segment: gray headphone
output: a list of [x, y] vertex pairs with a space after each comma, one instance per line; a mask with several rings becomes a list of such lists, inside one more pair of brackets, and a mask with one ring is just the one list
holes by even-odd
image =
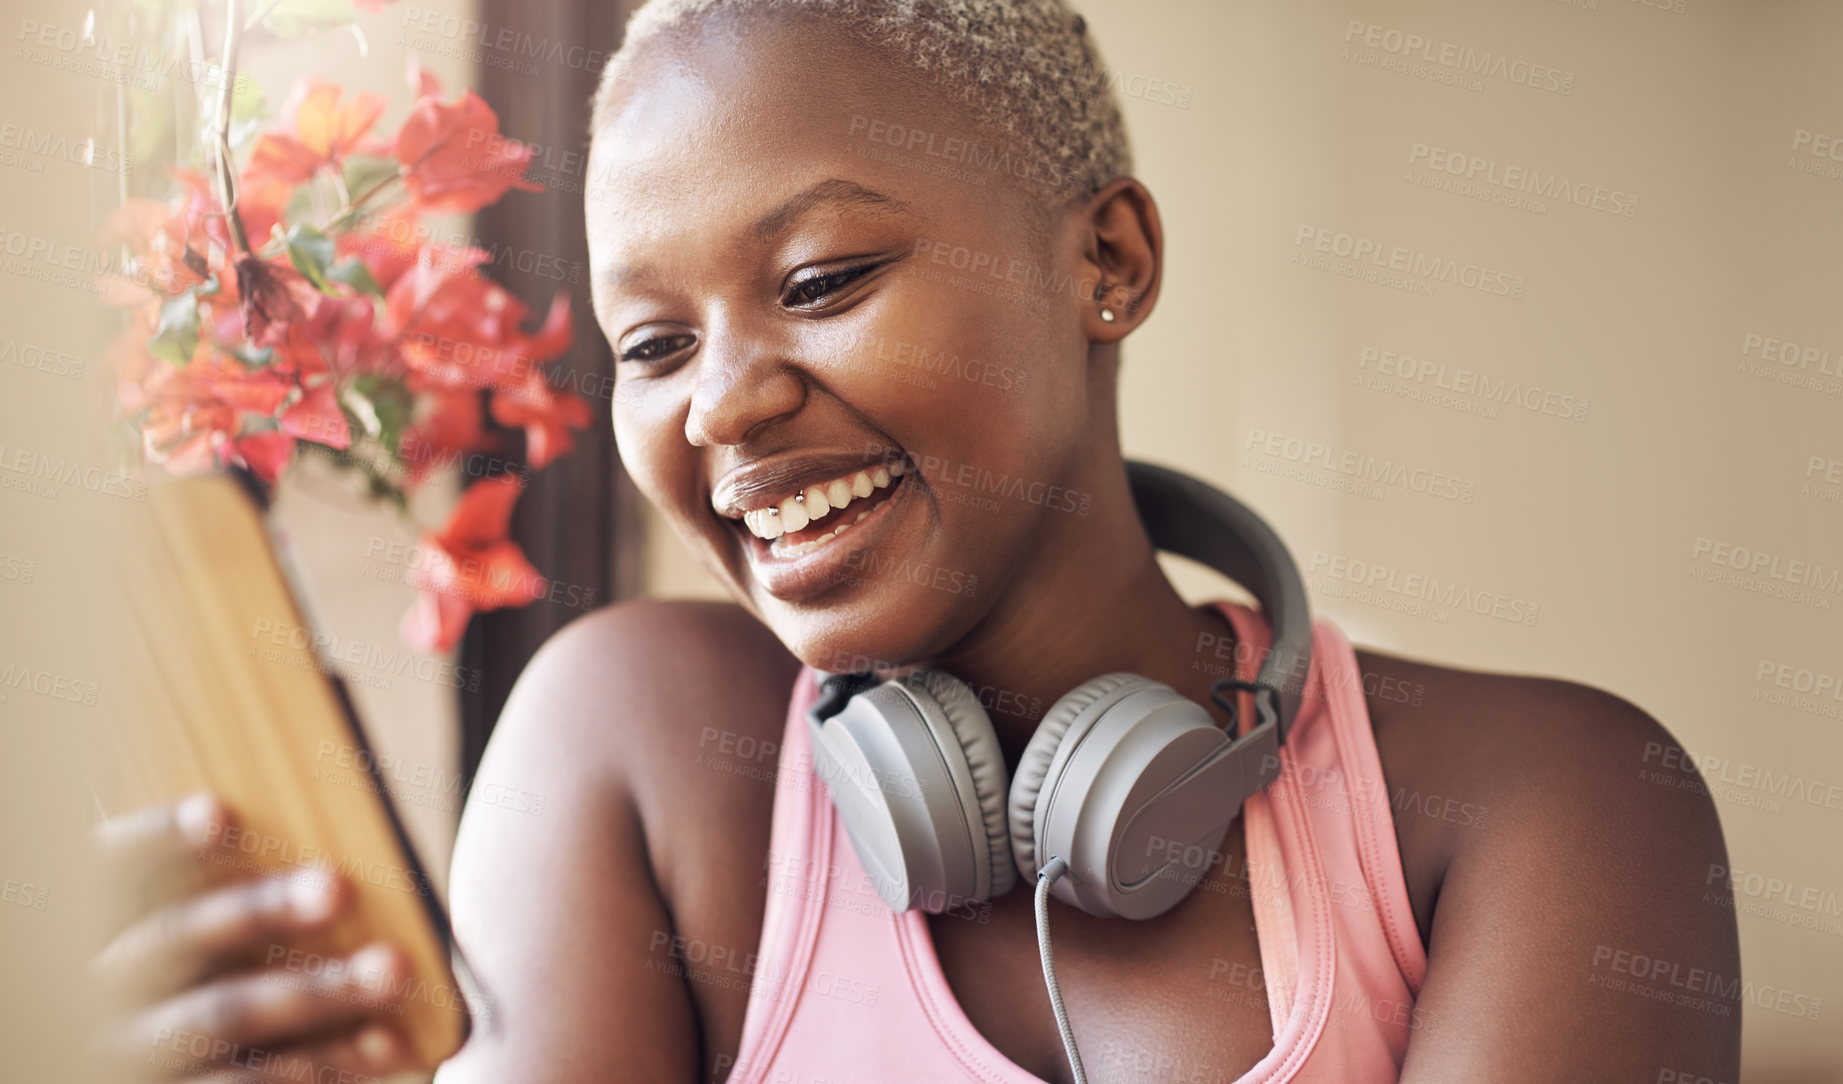
[[1039, 724], [1010, 782], [992, 724], [972, 689], [945, 672], [921, 670], [881, 683], [871, 674], [824, 674], [807, 722], [815, 762], [859, 858], [884, 902], [897, 913], [917, 906], [935, 913], [994, 898], [1061, 857], [1069, 870], [1050, 889], [1056, 897], [1093, 915], [1148, 919], [1175, 907], [1199, 880], [1245, 799], [1279, 776], [1279, 749], [1297, 713], [1310, 658], [1312, 629], [1305, 591], [1292, 558], [1271, 528], [1241, 502], [1193, 478], [1148, 463], [1126, 463], [1136, 507], [1155, 547], [1207, 564], [1251, 590], [1273, 631], [1272, 645], [1253, 683], [1228, 678], [1212, 685], [1212, 699], [1234, 718], [1235, 706], [1224, 690], [1253, 692], [1260, 722], [1245, 736], [1222, 731], [1204, 708], [1161, 683], [1124, 671], [1096, 677], [1057, 700]]

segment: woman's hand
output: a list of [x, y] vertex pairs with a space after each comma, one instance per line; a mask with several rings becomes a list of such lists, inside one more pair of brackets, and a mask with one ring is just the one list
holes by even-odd
[[[248, 861], [232, 843], [235, 814], [207, 793], [112, 820], [96, 831], [113, 900], [125, 901], [111, 940], [91, 964], [100, 991], [113, 1001], [104, 1023], [100, 1052], [125, 1080], [334, 1081], [363, 1084], [401, 1068], [407, 1046], [390, 1024], [403, 1010], [396, 997], [408, 965], [404, 953], [386, 944], [373, 944], [346, 958], [328, 958], [300, 951], [305, 937], [324, 931], [350, 902], [347, 883], [324, 870], [303, 868], [292, 873], [223, 880], [221, 870]], [[213, 874], [210, 888], [196, 889], [202, 875]]]

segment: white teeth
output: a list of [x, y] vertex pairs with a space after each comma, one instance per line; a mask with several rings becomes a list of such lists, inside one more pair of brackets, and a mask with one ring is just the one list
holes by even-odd
[[[842, 522], [828, 532], [816, 538], [801, 543], [786, 545], [778, 545], [773, 547], [774, 552], [780, 557], [793, 557], [801, 555], [840, 535], [870, 514], [874, 510], [864, 509], [850, 522]], [[771, 536], [762, 536], [771, 542], [780, 537], [778, 530]]]
[[743, 520], [751, 533], [762, 539], [771, 541], [780, 536], [783, 532], [778, 522], [778, 516], [768, 509], [757, 509], [744, 514]]
[[[799, 556], [840, 535], [854, 524], [848, 523], [841, 523], [836, 528], [817, 538], [798, 544], [778, 546], [774, 548], [776, 554], [783, 557]], [[859, 515], [868, 515], [868, 511]]]
[[[898, 460], [823, 483], [811, 485], [778, 505], [746, 511], [741, 518], [750, 533], [770, 543], [789, 533], [799, 531], [828, 514], [846, 507], [855, 500], [869, 497], [878, 489], [888, 487], [906, 471], [905, 461]], [[797, 554], [834, 537], [869, 513], [867, 508], [849, 523], [843, 523], [821, 537], [793, 546], [777, 548], [776, 552], [785, 555]]]
[[816, 520], [824, 516], [832, 509], [825, 488], [815, 484], [804, 491], [804, 508], [810, 520]]
[[794, 532], [803, 529], [809, 523], [810, 518], [803, 504], [793, 497], [789, 497], [779, 505], [781, 525], [784, 532]]

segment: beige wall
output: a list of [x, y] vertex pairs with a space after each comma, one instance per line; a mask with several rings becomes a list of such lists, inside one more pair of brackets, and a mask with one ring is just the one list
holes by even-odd
[[[1738, 885], [1746, 979], [1836, 1005], [1843, 997], [1842, 812], [1770, 793], [1779, 778], [1843, 787], [1843, 700], [1773, 703], [1775, 680], [1843, 679], [1843, 593], [1806, 587], [1804, 602], [1697, 577], [1723, 571], [1695, 551], [1698, 538], [1819, 565], [1829, 577], [1843, 567], [1843, 486], [1806, 475], [1811, 460], [1843, 461], [1843, 164], [1794, 147], [1799, 129], [1843, 140], [1843, 8], [1821, 3], [1685, 2], [1680, 12], [1638, 2], [1280, 4], [1210, 0], [1090, 0], [1082, 5], [1111, 69], [1190, 88], [1188, 107], [1156, 101], [1164, 91], [1123, 99], [1142, 177], [1159, 199], [1169, 239], [1168, 275], [1157, 315], [1126, 347], [1122, 414], [1127, 453], [1181, 466], [1240, 495], [1276, 524], [1308, 575], [1314, 604], [1359, 643], [1451, 665], [1563, 676], [1607, 688], [1647, 709], [1711, 767], [1734, 869], [1816, 892], [1817, 909], [1772, 904], [1759, 881]], [[1519, 300], [1439, 281], [1428, 296], [1294, 262], [1318, 254], [1302, 227], [1520, 277]], [[1827, 1019], [1747, 1007], [1744, 1080], [1813, 1082], [1843, 1075], [1843, 1049]], [[1540, 211], [1423, 186], [1433, 148], [1572, 180], [1613, 212], [1549, 199]], [[1256, 430], [1452, 477], [1469, 502], [1385, 484], [1353, 495], [1324, 485], [1350, 476], [1318, 466], [1307, 481], [1271, 470], [1302, 465], [1249, 445]], [[1487, 75], [1469, 87], [1386, 69], [1395, 32], [1547, 68], [1566, 94]], [[1425, 576], [1537, 609], [1526, 625], [1449, 605], [1413, 613], [1401, 591], [1352, 598], [1351, 563]], [[1360, 383], [1381, 376], [1409, 392], [1438, 393], [1436, 375], [1408, 382], [1378, 372], [1384, 354], [1554, 394], [1552, 412], [1586, 404], [1584, 421], [1487, 400], [1470, 393], [1430, 401]], [[655, 522], [650, 582], [655, 593], [718, 593]], [[1830, 376], [1788, 365], [1743, 352], [1748, 335], [1828, 349]], [[1221, 580], [1183, 568], [1180, 583], [1193, 598], [1220, 590]], [[1754, 588], [1786, 586], [1762, 571]]]
[[[0, 266], [0, 672], [96, 683], [97, 703], [67, 702], [15, 685], [0, 690], [0, 971], [10, 979], [0, 999], [0, 1079], [81, 1081], [87, 1009], [93, 1000], [81, 971], [100, 899], [79, 859], [99, 805], [91, 790], [106, 710], [133, 708], [111, 698], [110, 673], [97, 648], [104, 624], [118, 619], [97, 575], [100, 539], [123, 501], [84, 483], [125, 463], [104, 429], [114, 393], [101, 356], [119, 321], [82, 287], [88, 273], [48, 282], [56, 262], [5, 254]], [[87, 6], [61, 0], [8, 4], [1, 24], [8, 54], [0, 75], [0, 254], [17, 238], [95, 252], [98, 223], [121, 196], [121, 176], [70, 160], [60, 152], [26, 153], [20, 143], [68, 147], [111, 121], [116, 100], [112, 83], [13, 54], [42, 27], [80, 34]], [[278, 521], [293, 540], [297, 561], [312, 583], [322, 628], [341, 639], [398, 648], [397, 621], [413, 592], [365, 573], [371, 538], [410, 542], [414, 535], [388, 513], [354, 497], [336, 479], [298, 475], [277, 496]], [[367, 56], [349, 31], [279, 47], [252, 42], [244, 60], [274, 105], [297, 78], [316, 74], [346, 86], [388, 92], [396, 103], [383, 122], [388, 132], [406, 110], [405, 49], [399, 43], [400, 9], [361, 18]], [[458, 742], [452, 688], [396, 674], [367, 674], [348, 683], [380, 753], [452, 773]], [[401, 804], [409, 831], [442, 885], [460, 798], [437, 788]], [[471, 68], [464, 59], [430, 56], [424, 62], [456, 93], [470, 82]], [[47, 353], [68, 369], [81, 362], [82, 376], [59, 375], [19, 363]], [[76, 480], [41, 485], [30, 472], [48, 462], [55, 473], [78, 468]], [[138, 54], [130, 72], [165, 71], [166, 53]], [[420, 10], [469, 13], [469, 0], [421, 0]], [[83, 61], [85, 52], [51, 47], [41, 52], [53, 62]], [[444, 496], [438, 487], [424, 519], [438, 523]], [[173, 93], [174, 80], [155, 74], [158, 93]]]

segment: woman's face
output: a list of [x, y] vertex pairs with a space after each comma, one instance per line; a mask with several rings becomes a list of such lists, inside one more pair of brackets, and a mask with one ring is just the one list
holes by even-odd
[[1031, 565], [1089, 523], [1083, 479], [1113, 432], [1111, 378], [1094, 380], [1080, 313], [1092, 303], [1095, 271], [1083, 254], [1080, 209], [1050, 217], [1006, 169], [1032, 168], [908, 73], [890, 69], [845, 35], [807, 20], [776, 19], [670, 35], [649, 44], [592, 150], [587, 214], [596, 315], [616, 355], [615, 436], [627, 470], [707, 567], [803, 661], [831, 671], [928, 658], [954, 643], [1030, 577]]

